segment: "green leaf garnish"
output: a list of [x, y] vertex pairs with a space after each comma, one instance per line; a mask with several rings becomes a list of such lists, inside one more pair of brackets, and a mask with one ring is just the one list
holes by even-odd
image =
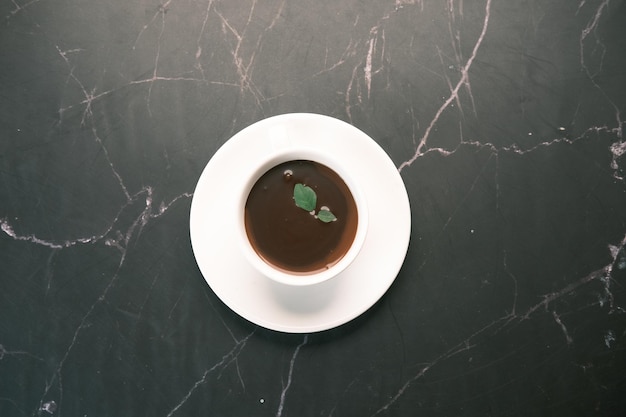
[[316, 206], [317, 198], [315, 191], [311, 188], [299, 183], [295, 185], [294, 190], [293, 197], [297, 206], [309, 212], [314, 211]]
[[336, 216], [325, 206], [321, 208], [317, 215], [315, 215], [315, 211], [317, 200], [317, 195], [313, 189], [300, 183], [297, 183], [294, 188], [293, 198], [297, 207], [304, 209], [316, 218], [325, 223], [328, 223], [337, 220]]
[[328, 223], [337, 220], [336, 216], [330, 211], [329, 210], [321, 209], [317, 215], [318, 219], [325, 223]]

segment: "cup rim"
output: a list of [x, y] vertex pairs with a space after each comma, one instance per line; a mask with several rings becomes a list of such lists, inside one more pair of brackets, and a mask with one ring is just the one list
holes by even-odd
[[[345, 270], [357, 257], [364, 243], [368, 226], [368, 214], [367, 203], [365, 195], [361, 190], [356, 180], [342, 168], [341, 164], [331, 156], [312, 149], [301, 148], [279, 151], [265, 158], [255, 166], [251, 168], [237, 207], [239, 219], [239, 237], [244, 254], [249, 263], [264, 276], [283, 285], [303, 287], [318, 284], [331, 279]], [[282, 163], [295, 160], [308, 160], [322, 164], [335, 171], [344, 182], [350, 191], [355, 202], [358, 217], [356, 233], [351, 246], [341, 259], [332, 266], [325, 270], [311, 273], [291, 273], [274, 267], [257, 254], [248, 237], [245, 225], [245, 207], [250, 191], [259, 178], [269, 170]]]

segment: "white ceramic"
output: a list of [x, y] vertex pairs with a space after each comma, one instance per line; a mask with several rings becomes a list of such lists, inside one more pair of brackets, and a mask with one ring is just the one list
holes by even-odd
[[[193, 251], [200, 270], [209, 286], [222, 301], [235, 312], [249, 321], [272, 330], [295, 333], [308, 333], [330, 329], [350, 321], [364, 312], [380, 299], [394, 281], [404, 260], [409, 242], [411, 223], [409, 202], [405, 187], [395, 165], [377, 143], [352, 125], [331, 117], [305, 113], [294, 113], [271, 117], [255, 123], [236, 134], [215, 153], [200, 176], [192, 200], [190, 216], [190, 234]], [[358, 200], [365, 203], [366, 229], [360, 237], [353, 255], [347, 258], [343, 270], [336, 274], [305, 285], [292, 285], [281, 280], [255, 263], [242, 233], [242, 200], [259, 176], [282, 161], [293, 159], [295, 148], [298, 155], [308, 155], [329, 166], [344, 178]]]
[[[309, 144], [286, 136], [279, 146], [274, 146], [251, 163], [242, 168], [242, 174], [249, 179], [245, 187], [233, 193], [240, 192], [237, 210], [239, 214], [236, 227], [240, 241], [239, 245], [249, 263], [262, 275], [284, 285], [301, 286], [306, 286], [318, 284], [334, 277], [342, 272], [352, 263], [359, 253], [367, 233], [368, 218], [367, 201], [356, 180], [350, 173], [343, 168], [341, 160], [326, 152], [312, 148]], [[358, 223], [354, 240], [349, 250], [338, 262], [327, 269], [316, 273], [306, 274], [299, 273], [291, 274], [283, 270], [278, 269], [267, 263], [256, 253], [248, 238], [244, 222], [244, 209], [250, 191], [260, 176], [276, 165], [293, 160], [308, 160], [320, 163], [335, 171], [344, 181], [350, 190], [357, 206]]]

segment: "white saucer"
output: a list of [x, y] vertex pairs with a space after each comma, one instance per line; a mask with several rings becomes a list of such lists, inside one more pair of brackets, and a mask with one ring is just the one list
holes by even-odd
[[[405, 258], [410, 238], [411, 220], [408, 196], [403, 182], [396, 167], [382, 148], [362, 131], [340, 120], [316, 114], [295, 113], [271, 117], [253, 124], [235, 135], [216, 152], [201, 174], [192, 200], [190, 216], [190, 234], [192, 246], [199, 268], [209, 286], [224, 303], [243, 318], [269, 329], [292, 333], [308, 333], [330, 329], [348, 322], [364, 312], [380, 299], [393, 282]], [[359, 186], [367, 199], [369, 214], [369, 228], [362, 250], [352, 264], [339, 275], [323, 283], [305, 287], [284, 286], [258, 274], [247, 261], [239, 246], [237, 228], [237, 190], [244, 189], [248, 180], [240, 171], [268, 152], [285, 136], [292, 142], [304, 144], [321, 152], [331, 152], [359, 182]]]

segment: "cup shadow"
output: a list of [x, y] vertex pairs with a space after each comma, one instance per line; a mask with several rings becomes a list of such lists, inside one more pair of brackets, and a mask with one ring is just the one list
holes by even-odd
[[273, 295], [277, 303], [283, 308], [288, 310], [293, 314], [300, 314], [304, 315], [318, 312], [324, 310], [327, 306], [331, 304], [336, 295], [336, 290], [339, 276], [333, 278], [318, 284], [303, 286], [292, 286], [279, 283], [272, 280], [268, 279], [269, 292]]

